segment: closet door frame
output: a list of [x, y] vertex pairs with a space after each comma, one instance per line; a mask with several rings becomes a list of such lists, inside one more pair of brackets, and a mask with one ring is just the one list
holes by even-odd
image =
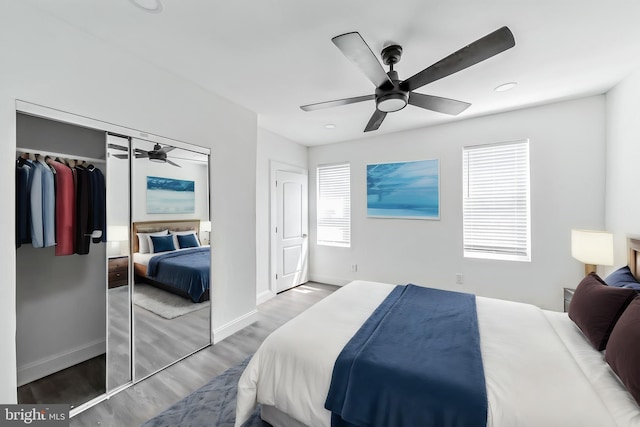
[[[107, 136], [109, 133], [128, 138], [138, 138], [164, 145], [170, 145], [210, 156], [212, 150], [194, 144], [168, 138], [134, 129], [71, 113], [22, 100], [16, 99], [15, 104], [16, 113], [24, 114], [105, 132], [105, 148]], [[147, 378], [135, 379], [135, 351], [134, 346], [135, 332], [132, 305], [132, 286], [129, 290], [130, 334], [130, 347], [131, 377], [130, 381], [89, 401], [75, 407], [70, 412], [71, 417], [109, 398], [123, 390]], [[213, 344], [212, 337], [211, 323], [209, 320], [209, 343], [172, 363], [175, 363]], [[130, 285], [133, 280], [133, 273], [132, 262], [130, 262], [128, 274]], [[107, 288], [107, 278], [105, 275], [105, 293]], [[108, 306], [106, 323], [108, 329]], [[108, 377], [108, 365], [106, 374]]]

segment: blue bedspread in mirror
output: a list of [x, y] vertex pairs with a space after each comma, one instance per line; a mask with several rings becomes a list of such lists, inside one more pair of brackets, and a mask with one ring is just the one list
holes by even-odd
[[147, 267], [147, 276], [152, 279], [174, 287], [186, 292], [194, 302], [198, 302], [201, 296], [209, 289], [210, 277], [210, 247], [206, 246], [162, 253], [151, 258]]

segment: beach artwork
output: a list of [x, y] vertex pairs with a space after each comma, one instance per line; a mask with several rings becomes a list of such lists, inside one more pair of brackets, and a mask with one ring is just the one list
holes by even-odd
[[418, 161], [371, 164], [367, 165], [367, 217], [417, 219], [429, 219], [436, 220], [440, 218], [439, 173], [439, 159]]
[[147, 214], [184, 214], [195, 213], [195, 202], [194, 181], [183, 180], [151, 176], [147, 176]]

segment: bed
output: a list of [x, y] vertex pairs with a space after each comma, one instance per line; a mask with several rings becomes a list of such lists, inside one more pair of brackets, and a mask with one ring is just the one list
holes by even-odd
[[136, 222], [132, 223], [134, 274], [137, 282], [144, 282], [156, 287], [199, 303], [209, 300], [210, 264], [210, 246], [206, 245], [157, 253], [149, 253], [148, 244], [141, 241], [147, 235], [157, 235], [163, 237], [176, 234], [174, 247], [179, 247], [177, 235], [183, 236], [192, 233], [197, 237], [199, 233], [199, 221], [189, 220], [176, 220], [172, 221], [154, 221]]
[[[605, 352], [597, 351], [567, 314], [539, 309], [532, 305], [475, 296], [481, 355], [486, 385], [486, 426], [494, 427], [535, 426], [617, 427], [640, 426], [640, 410], [637, 403], [605, 360]], [[248, 365], [239, 382], [236, 417], [236, 426], [240, 426], [260, 402], [262, 418], [274, 426], [330, 426], [332, 415], [325, 407], [337, 360], [354, 335], [395, 289], [395, 285], [365, 281], [354, 281], [338, 290], [274, 332], [265, 340]], [[640, 240], [630, 238], [629, 265], [634, 271], [639, 259]], [[389, 421], [381, 425], [396, 425]], [[435, 424], [441, 427], [450, 424]]]

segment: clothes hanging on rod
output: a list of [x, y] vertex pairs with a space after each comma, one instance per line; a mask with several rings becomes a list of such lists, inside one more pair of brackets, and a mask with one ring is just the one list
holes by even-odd
[[16, 248], [24, 244], [32, 243], [30, 226], [31, 222], [30, 195], [30, 190], [33, 177], [32, 169], [33, 165], [26, 158], [18, 157], [16, 164]]
[[58, 157], [54, 160], [50, 155], [45, 158], [40, 154], [34, 156], [25, 151], [16, 160], [16, 247], [29, 242], [35, 247], [44, 247], [55, 246], [55, 256], [78, 254], [84, 255], [89, 253], [90, 243], [106, 242], [106, 189], [104, 176], [101, 170], [83, 160], [83, 167], [80, 160], [72, 160], [59, 153], [49, 153]]
[[71, 168], [61, 162], [48, 158], [47, 162], [55, 171], [55, 198], [56, 202], [55, 209], [55, 219], [56, 241], [55, 256], [73, 255], [75, 251], [74, 241], [75, 237], [75, 217], [76, 196], [73, 172]]

